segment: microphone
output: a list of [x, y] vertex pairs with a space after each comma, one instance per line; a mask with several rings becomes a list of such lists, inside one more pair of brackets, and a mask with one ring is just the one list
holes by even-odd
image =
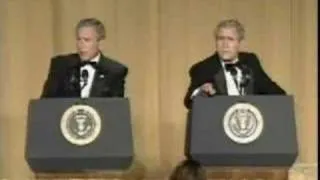
[[84, 69], [83, 71], [82, 69], [81, 75], [81, 79], [83, 83], [83, 84], [81, 88], [81, 90], [88, 84], [88, 80], [89, 74], [88, 70]]

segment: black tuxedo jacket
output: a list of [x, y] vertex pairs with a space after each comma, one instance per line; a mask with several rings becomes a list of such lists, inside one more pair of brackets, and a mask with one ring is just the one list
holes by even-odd
[[[191, 67], [189, 71], [191, 82], [188, 89], [184, 99], [184, 103], [187, 108], [191, 107], [192, 100], [190, 98], [194, 90], [204, 84], [204, 83], [211, 82], [216, 90], [216, 95], [227, 95], [227, 90], [225, 77], [222, 65], [220, 61], [217, 52], [211, 56], [195, 64]], [[286, 94], [284, 90], [274, 82], [271, 79], [265, 72], [261, 66], [259, 61], [256, 55], [252, 53], [244, 52], [240, 52], [238, 56], [240, 64], [244, 65], [249, 71], [251, 77], [249, 83], [245, 88], [246, 94]]]
[[[60, 97], [81, 97], [80, 84], [80, 58], [78, 54], [69, 54], [67, 55], [63, 55], [57, 56], [52, 58], [48, 75], [46, 82], [45, 82], [41, 96], [41, 98]], [[96, 71], [94, 77], [93, 83], [91, 88], [90, 97], [124, 97], [124, 90], [125, 80], [128, 70], [126, 66], [119, 63], [113, 60], [108, 58], [101, 54], [100, 58], [96, 66]]]

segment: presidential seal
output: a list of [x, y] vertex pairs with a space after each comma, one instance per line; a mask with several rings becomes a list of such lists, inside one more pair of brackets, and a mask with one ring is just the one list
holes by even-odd
[[101, 130], [101, 119], [97, 111], [93, 108], [87, 105], [73, 105], [64, 112], [61, 119], [60, 126], [62, 134], [68, 142], [69, 142], [76, 145], [82, 146], [91, 143], [98, 137]]
[[223, 127], [226, 134], [230, 139], [237, 143], [242, 144], [247, 144], [252, 142], [256, 140], [261, 134], [262, 133], [264, 124], [262, 115], [260, 111], [256, 107], [251, 104], [247, 103], [237, 103], [233, 105], [226, 111], [226, 112], [223, 119]]

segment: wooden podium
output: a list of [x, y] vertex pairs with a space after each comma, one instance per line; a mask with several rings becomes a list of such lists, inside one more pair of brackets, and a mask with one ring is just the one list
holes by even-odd
[[123, 171], [118, 170], [118, 171], [113, 170], [98, 171], [76, 172], [58, 173], [40, 172], [36, 172], [34, 176], [34, 179], [41, 180], [66, 180], [73, 179], [71, 180], [77, 179], [104, 180], [140, 180], [144, 179], [146, 171], [146, 170], [142, 163], [137, 161], [134, 161], [131, 166], [127, 170]]
[[207, 174], [208, 179], [213, 180], [288, 180], [288, 168], [280, 167], [221, 167], [217, 168], [206, 168]]

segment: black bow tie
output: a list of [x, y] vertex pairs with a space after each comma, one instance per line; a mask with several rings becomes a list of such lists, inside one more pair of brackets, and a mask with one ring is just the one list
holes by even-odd
[[235, 69], [237, 67], [241, 69], [241, 63], [238, 61], [234, 63], [224, 63], [225, 65], [226, 70], [229, 71]]
[[81, 61], [80, 63], [80, 67], [82, 67], [86, 65], [90, 65], [94, 67], [96, 67], [97, 63], [98, 62], [88, 61]]
[[233, 63], [225, 63], [225, 67], [226, 71], [229, 71], [234, 77], [237, 73], [236, 67], [237, 68], [241, 69], [241, 62], [240, 64], [238, 60], [237, 62]]

